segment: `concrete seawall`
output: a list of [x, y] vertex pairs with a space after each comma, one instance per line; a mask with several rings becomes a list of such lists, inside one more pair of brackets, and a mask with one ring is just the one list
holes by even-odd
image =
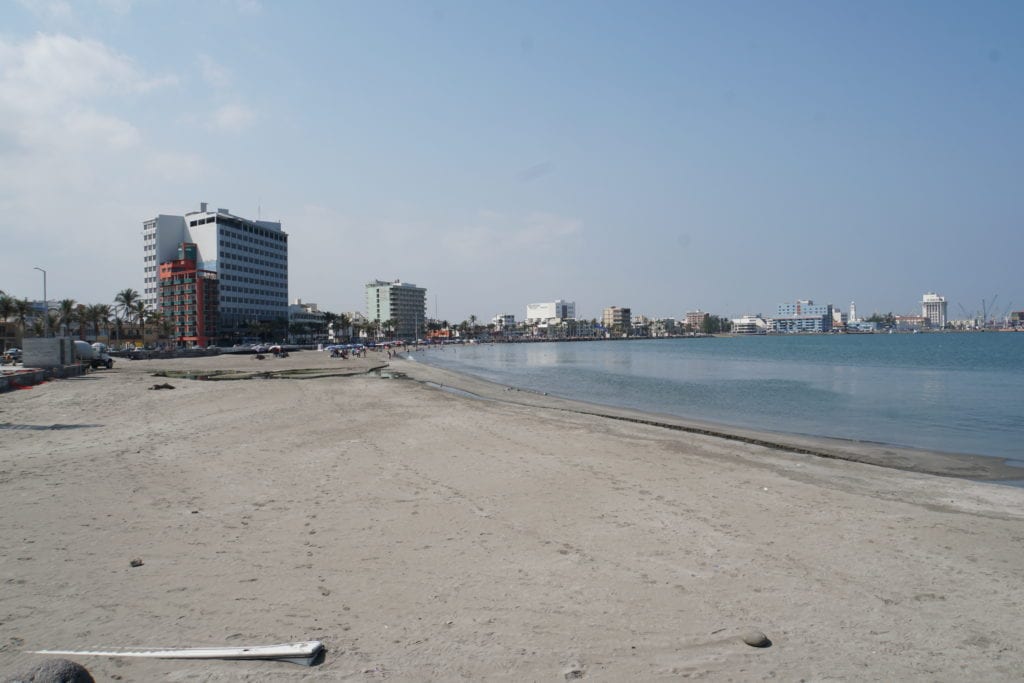
[[82, 375], [86, 369], [81, 363], [72, 365], [58, 366], [50, 368], [25, 368], [13, 371], [4, 371], [0, 376], [0, 392], [37, 385], [47, 380], [65, 378]]

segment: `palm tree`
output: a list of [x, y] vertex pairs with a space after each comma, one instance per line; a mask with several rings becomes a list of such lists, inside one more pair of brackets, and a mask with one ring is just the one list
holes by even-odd
[[93, 323], [94, 336], [99, 337], [99, 325], [102, 323], [109, 341], [110, 329], [111, 306], [107, 304], [94, 304], [87, 307], [89, 322]]
[[5, 322], [14, 315], [16, 304], [16, 300], [5, 293], [0, 293], [0, 322]]
[[133, 306], [134, 312], [138, 327], [140, 339], [144, 338], [148, 319], [152, 312], [147, 306], [145, 300], [140, 298], [135, 301]]
[[158, 339], [165, 339], [169, 337], [173, 334], [174, 328], [173, 321], [165, 316], [163, 312], [158, 310], [149, 310], [146, 315], [146, 320], [152, 329], [156, 330]]
[[111, 316], [114, 312], [109, 303], [99, 303], [93, 304], [95, 307], [96, 323], [103, 323], [103, 328], [106, 332], [106, 339], [110, 340], [111, 336]]
[[64, 299], [59, 302], [57, 313], [57, 328], [63, 328], [63, 335], [68, 336], [70, 334], [72, 323], [77, 319], [76, 302], [72, 299]]
[[115, 312], [112, 322], [116, 338], [119, 342], [126, 337], [125, 336], [124, 320], [119, 314]]
[[120, 317], [129, 323], [135, 312], [135, 303], [140, 297], [138, 291], [132, 288], [127, 288], [117, 293], [114, 301]]
[[78, 314], [79, 326], [79, 336], [84, 339], [87, 335], [87, 326], [91, 325], [93, 329], [93, 337], [95, 338], [98, 334], [97, 330], [98, 322], [95, 309], [95, 305], [80, 305]]
[[337, 314], [335, 329], [341, 332], [343, 332], [348, 339], [351, 335], [351, 317], [344, 313]]
[[83, 304], [76, 304], [75, 319], [77, 323], [78, 337], [83, 340], [85, 336], [86, 326], [89, 322], [88, 318], [90, 314], [89, 311], [90, 307]]
[[32, 308], [27, 298], [25, 298], [15, 301], [14, 307], [15, 305], [14, 315], [21, 329], [23, 334], [26, 328], [26, 322], [28, 315], [32, 312]]
[[16, 308], [16, 300], [5, 293], [0, 293], [0, 323], [5, 324], [15, 314]]
[[470, 328], [470, 334], [471, 338], [476, 336], [477, 330], [477, 317], [475, 314], [471, 314], [468, 319], [469, 324]]
[[42, 315], [38, 316], [33, 319], [30, 328], [34, 336], [42, 337], [46, 335], [47, 330], [53, 330], [57, 329], [59, 321], [59, 314], [55, 311], [47, 311]]

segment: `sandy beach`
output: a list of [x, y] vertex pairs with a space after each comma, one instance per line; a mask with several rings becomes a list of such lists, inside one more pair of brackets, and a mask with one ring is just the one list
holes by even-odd
[[[284, 359], [232, 356], [119, 362], [113, 368], [0, 396], [0, 681], [26, 671], [45, 658], [28, 650], [253, 645], [319, 639], [328, 647], [323, 663], [310, 668], [284, 663], [74, 657], [99, 680], [649, 681], [654, 680], [1021, 680], [1024, 646], [1018, 637], [1024, 603], [1024, 489], [929, 474], [912, 452], [802, 438], [786, 448], [671, 428], [670, 420], [608, 410], [492, 385], [399, 359], [388, 366], [408, 380], [367, 372], [389, 363], [381, 353], [344, 361], [305, 351]], [[990, 478], [1005, 473], [993, 461], [951, 457], [933, 469]], [[203, 382], [173, 376], [184, 373], [289, 371], [291, 377]], [[768, 635], [772, 646], [753, 649], [739, 638], [753, 628]], [[887, 458], [904, 469], [877, 466]]]

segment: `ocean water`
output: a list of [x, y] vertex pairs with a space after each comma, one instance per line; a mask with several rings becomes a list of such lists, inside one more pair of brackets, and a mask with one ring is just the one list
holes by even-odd
[[967, 453], [1024, 461], [1024, 334], [1016, 333], [813, 335], [555, 343], [462, 345], [416, 354], [415, 359], [504, 384], [569, 398], [769, 431], [843, 438], [956, 453]]

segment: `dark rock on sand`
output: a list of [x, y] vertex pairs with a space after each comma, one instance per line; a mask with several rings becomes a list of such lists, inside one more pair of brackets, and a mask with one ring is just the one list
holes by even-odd
[[95, 683], [94, 679], [84, 667], [77, 663], [66, 659], [49, 659], [38, 665], [25, 674], [9, 679], [8, 683]]

